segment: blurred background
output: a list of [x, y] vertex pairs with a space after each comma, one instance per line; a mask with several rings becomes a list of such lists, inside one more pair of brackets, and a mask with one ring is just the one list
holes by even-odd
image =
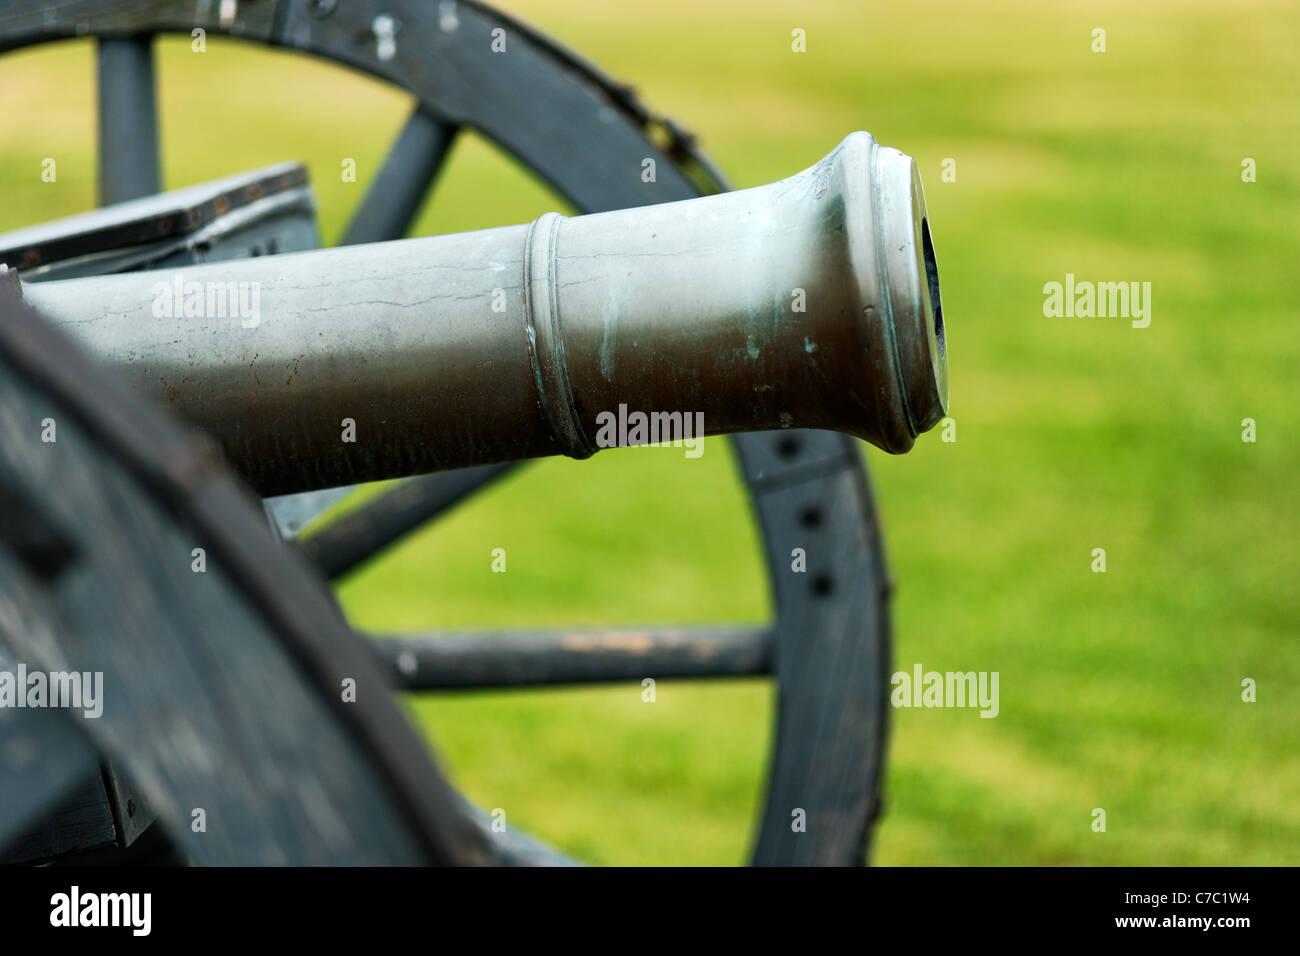
[[[513, 0], [512, 10], [635, 87], [647, 104], [687, 125], [737, 186], [758, 185], [805, 169], [856, 128], [916, 157], [925, 180], [948, 325], [955, 443], [931, 433], [899, 459], [863, 448], [879, 500], [896, 591], [894, 668], [1000, 672], [1000, 716], [987, 721], [971, 710], [893, 710], [885, 811], [870, 858], [880, 864], [1295, 864], [1300, 856], [1300, 536], [1296, 302], [1300, 300], [1300, 6], [1283, 2], [1017, 3], [699, 0], [633, 5], [581, 0]], [[588, 462], [544, 461], [527, 467], [345, 581], [340, 596], [356, 625], [370, 630], [765, 621], [772, 613], [758, 539], [727, 443], [714, 438], [698, 461], [670, 449], [607, 450]], [[591, 863], [741, 863], [746, 857], [764, 784], [774, 712], [770, 682], [660, 682], [655, 705], [643, 704], [639, 686], [411, 697], [410, 709], [469, 798]], [[405, 93], [330, 65], [211, 36], [203, 58], [176, 36], [157, 44], [165, 184], [169, 189], [290, 158], [310, 164], [325, 242], [335, 241], [411, 106]], [[95, 204], [93, 46], [78, 40], [0, 57], [0, 231], [86, 210]], [[431, 234], [526, 221], [561, 204], [493, 146], [463, 133], [414, 233]], [[1044, 318], [1044, 282], [1083, 279], [1151, 282], [1152, 321]], [[340, 182], [341, 158], [357, 159], [359, 183]], [[44, 156], [58, 156], [58, 183], [40, 181]], [[491, 550], [507, 549], [508, 573], [490, 573]], [[807, 53], [791, 52], [792, 29], [806, 30]], [[1242, 679], [1257, 681], [1257, 703], [1242, 702]], [[1242, 419], [1257, 421], [1257, 442], [1242, 442]], [[1106, 549], [1106, 573], [1093, 573], [1093, 548]], [[1090, 828], [1096, 807], [1107, 810], [1106, 833]], [[1242, 182], [1243, 159], [1255, 159], [1257, 182]], [[1094, 28], [1106, 30], [1106, 53], [1092, 52]]]

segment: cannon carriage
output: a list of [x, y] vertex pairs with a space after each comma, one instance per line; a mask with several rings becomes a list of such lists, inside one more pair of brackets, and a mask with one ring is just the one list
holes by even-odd
[[[0, 536], [0, 656], [33, 668], [102, 675], [112, 694], [94, 721], [55, 709], [0, 708], [0, 846], [10, 861], [134, 859], [142, 852], [203, 863], [564, 863], [564, 857], [526, 835], [499, 833], [453, 789], [391, 698], [396, 690], [532, 686], [677, 677], [772, 675], [777, 686], [778, 722], [754, 863], [859, 864], [879, 805], [886, 725], [889, 585], [876, 518], [855, 436], [900, 453], [947, 411], [947, 352], [934, 251], [920, 181], [909, 158], [855, 133], [816, 166], [773, 185], [732, 193], [690, 136], [594, 69], [520, 24], [478, 3], [263, 2], [211, 5], [165, 2], [16, 4], [0, 14], [0, 50], [86, 33], [100, 38], [101, 211], [0, 237], [5, 272], [0, 333], [6, 533]], [[364, 637], [348, 627], [326, 585], [530, 457], [596, 452], [600, 416], [620, 409], [701, 414], [707, 431], [732, 438], [761, 529], [778, 616], [770, 627]], [[338, 249], [317, 251], [309, 186], [293, 163], [160, 195], [150, 36], [199, 28], [327, 57], [406, 87], [419, 101]], [[479, 130], [519, 159], [583, 214], [442, 237], [402, 239], [460, 127]], [[306, 539], [296, 532], [351, 485], [396, 477], [404, 480]], [[210, 290], [233, 290], [235, 306], [209, 309]], [[807, 572], [790, 573], [794, 545], [808, 550]], [[636, 174], [647, 157], [658, 164], [653, 183]], [[510, 56], [489, 59], [503, 30]]]

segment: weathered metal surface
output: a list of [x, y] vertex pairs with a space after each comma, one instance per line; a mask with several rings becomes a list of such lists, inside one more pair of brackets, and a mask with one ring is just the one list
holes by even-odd
[[464, 633], [376, 638], [371, 644], [389, 669], [393, 682], [408, 690], [434, 690], [551, 685], [654, 679], [760, 676], [772, 673], [775, 643], [769, 628], [642, 629]]
[[162, 272], [45, 283], [27, 289], [28, 298], [129, 382], [218, 439], [228, 461], [265, 495], [562, 453], [585, 458], [598, 448], [603, 415], [676, 414], [714, 434], [797, 426], [843, 430], [892, 452], [903, 452], [945, 413], [946, 357], [937, 288], [927, 284], [926, 212], [912, 160], [859, 132], [808, 171], [768, 186], [673, 204], [573, 218], [550, 213], [530, 225]]
[[[346, 245], [393, 240], [405, 235], [444, 164], [458, 131], [454, 125], [446, 123], [417, 106], [412, 112], [358, 208], [340, 243]], [[321, 490], [271, 498], [265, 503], [283, 536], [293, 538], [330, 506], [352, 491], [357, 486], [346, 485]]]

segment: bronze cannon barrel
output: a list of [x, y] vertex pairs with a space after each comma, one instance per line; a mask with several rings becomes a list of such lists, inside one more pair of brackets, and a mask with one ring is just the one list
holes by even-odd
[[854, 132], [817, 165], [774, 184], [698, 199], [571, 218], [550, 212], [529, 225], [131, 274], [28, 284], [22, 294], [135, 385], [215, 437], [228, 461], [262, 494], [271, 495], [558, 453], [583, 458], [607, 443], [613, 416], [659, 415], [662, 422], [702, 421], [706, 435], [797, 426], [853, 433], [890, 453], [905, 452], [947, 412], [947, 359], [937, 273], [920, 178], [910, 157]]

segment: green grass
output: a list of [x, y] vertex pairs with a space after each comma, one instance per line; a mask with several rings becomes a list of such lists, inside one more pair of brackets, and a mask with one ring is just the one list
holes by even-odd
[[[1300, 856], [1300, 598], [1296, 301], [1300, 301], [1300, 74], [1294, 61], [1300, 10], [1285, 2], [1104, 4], [661, 3], [651, 6], [515, 1], [517, 10], [638, 87], [646, 101], [692, 126], [738, 185], [758, 184], [803, 169], [855, 128], [916, 156], [926, 179], [950, 336], [956, 444], [928, 437], [902, 459], [868, 452], [898, 584], [896, 666], [1001, 672], [1001, 716], [981, 721], [970, 711], [895, 711], [885, 816], [873, 858], [883, 864], [1294, 864]], [[534, 465], [345, 582], [340, 594], [355, 622], [377, 629], [753, 621], [771, 615], [754, 530], [724, 441], [711, 441], [697, 462], [676, 451], [639, 449]], [[469, 797], [591, 862], [728, 863], [743, 861], [760, 801], [773, 712], [767, 683], [661, 683], [656, 704], [642, 704], [639, 687], [412, 698], [411, 708]], [[164, 158], [171, 187], [290, 157], [310, 162], [327, 239], [337, 236], [408, 107], [402, 94], [326, 65], [213, 40], [203, 58], [176, 39], [162, 44]], [[77, 212], [93, 204], [92, 54], [84, 41], [0, 58], [0, 229]], [[525, 221], [556, 202], [489, 145], [463, 138], [418, 229], [439, 232]], [[1081, 278], [1151, 281], [1154, 321], [1142, 331], [1121, 320], [1043, 318], [1042, 285], [1071, 271]], [[362, 184], [339, 182], [341, 158], [357, 158]], [[58, 183], [40, 182], [40, 160], [58, 158]], [[807, 29], [808, 53], [789, 52], [791, 28]], [[1258, 703], [1240, 702], [1241, 678], [1258, 680]], [[1106, 28], [1108, 53], [1089, 52], [1092, 28]], [[1240, 181], [1242, 157], [1258, 161], [1258, 183]], [[507, 549], [508, 573], [490, 573], [494, 547]], [[1239, 440], [1244, 417], [1258, 420], [1258, 443]], [[1107, 549], [1107, 574], [1090, 573], [1094, 547]], [[1107, 833], [1090, 831], [1092, 808], [1107, 809]], [[939, 180], [943, 158], [957, 159], [957, 182]]]

